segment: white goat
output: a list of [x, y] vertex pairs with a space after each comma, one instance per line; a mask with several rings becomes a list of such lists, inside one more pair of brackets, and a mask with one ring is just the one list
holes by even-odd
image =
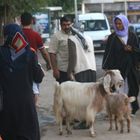
[[116, 87], [114, 88], [118, 90], [121, 87], [123, 83], [123, 79], [121, 75], [119, 70], [109, 70], [108, 72], [107, 70], [104, 76], [100, 82], [83, 83], [72, 81], [68, 81], [63, 83], [59, 85], [57, 85], [56, 91], [54, 95], [54, 110], [56, 117], [57, 123], [59, 123], [60, 127], [60, 135], [62, 135], [62, 123], [64, 116], [66, 119], [66, 129], [68, 134], [71, 134], [70, 123], [73, 119], [82, 120], [86, 120], [88, 126], [89, 125], [90, 126], [90, 130], [91, 136], [95, 136], [94, 126], [94, 122], [95, 118], [97, 112], [100, 112], [103, 108], [103, 104], [105, 100], [105, 95], [107, 94], [111, 94], [110, 89], [112, 87]]
[[134, 96], [130, 97], [129, 97], [124, 93], [114, 93], [110, 95], [107, 95], [106, 98], [106, 107], [108, 114], [110, 122], [109, 132], [110, 131], [112, 130], [112, 118], [114, 114], [115, 124], [115, 129], [118, 130], [118, 126], [117, 121], [119, 121], [120, 125], [120, 133], [123, 133], [124, 124], [123, 122], [125, 118], [127, 122], [127, 131], [130, 132], [131, 118], [131, 107], [130, 102], [131, 102], [135, 101], [135, 97]]

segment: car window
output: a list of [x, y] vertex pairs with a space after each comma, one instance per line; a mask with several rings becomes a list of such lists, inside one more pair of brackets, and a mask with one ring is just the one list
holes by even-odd
[[136, 33], [140, 33], [140, 27], [138, 28], [136, 28]]
[[86, 20], [84, 21], [79, 21], [83, 23], [82, 24], [84, 25], [84, 31], [95, 31], [99, 30], [97, 31], [102, 30], [107, 30], [107, 25], [105, 20]]
[[133, 26], [129, 26], [129, 30], [133, 32], [135, 32], [134, 29], [134, 27]]

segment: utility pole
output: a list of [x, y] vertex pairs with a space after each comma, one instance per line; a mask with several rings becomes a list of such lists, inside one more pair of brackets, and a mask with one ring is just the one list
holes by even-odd
[[77, 7], [77, 0], [74, 0], [75, 13], [75, 21], [76, 27], [78, 24], [78, 20]]
[[104, 2], [102, 0], [101, 7], [101, 12], [104, 13]]
[[125, 0], [124, 3], [125, 14], [127, 18], [127, 0]]

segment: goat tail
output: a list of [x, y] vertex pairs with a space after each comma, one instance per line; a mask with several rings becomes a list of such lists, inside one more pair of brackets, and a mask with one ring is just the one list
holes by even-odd
[[59, 123], [62, 121], [62, 115], [63, 111], [62, 113], [63, 108], [63, 104], [62, 97], [60, 90], [61, 90], [60, 87], [59, 83], [57, 82], [56, 81], [55, 88], [54, 99], [53, 108], [56, 119], [56, 122]]
[[135, 96], [131, 96], [131, 97], [126, 96], [124, 99], [125, 104], [128, 105], [130, 103], [135, 101], [136, 99], [136, 97]]
[[130, 103], [135, 101], [136, 99], [136, 97], [135, 96], [131, 96], [130, 98], [129, 96], [129, 101]]

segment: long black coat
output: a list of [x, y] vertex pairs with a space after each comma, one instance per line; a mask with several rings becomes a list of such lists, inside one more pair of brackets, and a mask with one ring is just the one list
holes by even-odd
[[1, 46], [0, 51], [0, 84], [2, 88], [3, 92], [3, 109], [0, 113], [0, 134], [4, 139], [5, 140], [17, 140], [19, 136], [20, 137], [23, 137], [28, 140], [40, 140], [39, 132], [39, 128], [37, 115], [34, 102], [34, 97], [32, 89], [32, 84], [33, 80], [36, 82], [41, 82], [43, 77], [43, 75], [40, 67], [38, 64], [35, 53], [29, 50], [25, 53], [20, 56], [14, 61], [11, 60], [10, 55], [9, 49]]
[[[138, 79], [137, 72], [135, 67], [139, 59], [140, 54], [139, 51], [139, 43], [137, 38], [135, 34], [131, 32], [129, 32], [127, 44], [131, 46], [132, 46], [133, 50], [132, 52], [126, 52], [124, 49], [124, 45], [121, 41], [117, 36], [115, 33], [113, 33], [109, 36], [103, 59], [102, 66], [103, 69], [119, 69], [124, 79], [127, 77], [128, 81], [129, 91], [128, 95], [131, 96], [138, 96], [139, 89], [138, 84]], [[132, 106], [134, 105], [134, 107], [132, 108], [138, 109], [138, 104], [136, 103], [137, 101], [133, 103]]]

